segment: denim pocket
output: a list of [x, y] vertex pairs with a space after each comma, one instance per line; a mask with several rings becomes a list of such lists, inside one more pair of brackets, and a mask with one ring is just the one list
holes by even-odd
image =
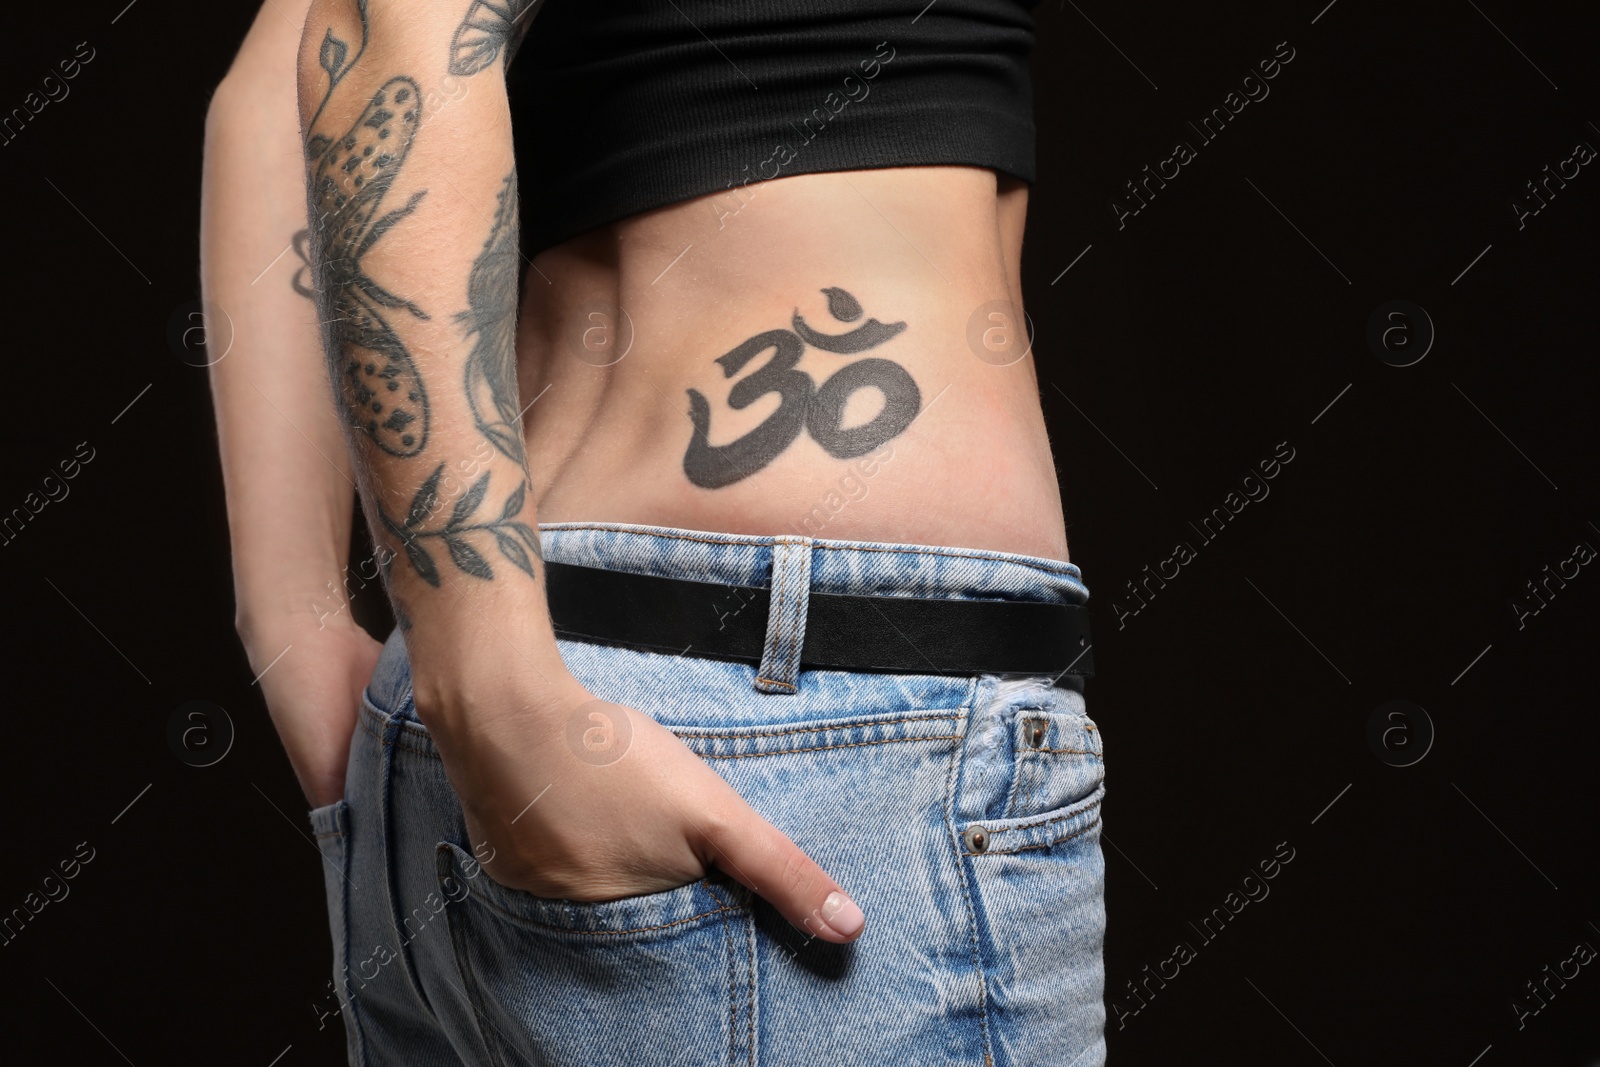
[[958, 823], [957, 848], [969, 877], [988, 990], [1002, 1009], [990, 1015], [993, 1040], [1007, 1051], [1007, 1062], [1096, 1065], [1104, 1063], [1104, 974], [1102, 950], [1105, 925], [1103, 856], [1100, 848], [1101, 810], [1105, 789], [1099, 730], [1081, 714], [1023, 710], [1013, 724], [1015, 774], [1006, 817]]
[[596, 904], [543, 898], [493, 882], [469, 853], [446, 841], [436, 851], [440, 890], [451, 903], [448, 923], [458, 966], [491, 1063], [508, 1065], [526, 1063], [610, 1065], [662, 1062], [662, 1032], [639, 1023], [647, 1017], [671, 1024], [671, 1063], [711, 1067], [755, 1063], [756, 943], [750, 893], [739, 885], [709, 879], [663, 892]]
[[349, 943], [350, 884], [348, 866], [349, 802], [341, 799], [331, 804], [311, 810], [308, 816], [323, 863], [324, 882], [333, 951], [332, 988], [336, 991], [344, 1020], [349, 1063], [359, 1062], [358, 1035], [351, 1013], [351, 991], [348, 987], [346, 971]]
[[1050, 848], [1079, 837], [1098, 838], [1100, 806], [1106, 789], [1100, 783], [1088, 795], [1060, 808], [1025, 817], [971, 821], [961, 827], [963, 854], [979, 860], [987, 856]]
[[1016, 820], [1068, 807], [1093, 793], [1104, 780], [1103, 742], [1097, 725], [1082, 713], [1020, 709], [1011, 725], [1013, 772], [1011, 787], [1003, 817]]

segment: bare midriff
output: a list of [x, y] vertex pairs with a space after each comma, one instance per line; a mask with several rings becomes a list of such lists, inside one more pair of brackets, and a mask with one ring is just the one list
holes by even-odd
[[1019, 271], [1027, 189], [979, 167], [918, 167], [794, 176], [669, 206], [591, 231], [539, 254], [527, 269], [517, 348], [525, 434], [540, 521], [639, 524], [735, 533], [952, 546], [1068, 559], [1057, 477], [1042, 416], [1031, 345], [1021, 318]]

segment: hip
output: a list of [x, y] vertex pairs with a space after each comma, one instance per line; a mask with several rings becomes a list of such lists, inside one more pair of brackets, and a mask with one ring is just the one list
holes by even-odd
[[[868, 934], [849, 947], [812, 940], [737, 887], [715, 879], [647, 896], [595, 904], [548, 900], [496, 884], [476, 863], [439, 756], [412, 709], [403, 640], [392, 637], [368, 690], [339, 819], [321, 816], [340, 871], [327, 879], [351, 1037], [374, 1063], [431, 1042], [427, 1063], [707, 1064], [882, 1061], [956, 1064], [1099, 1063], [1103, 1054], [1103, 864], [1098, 841], [1104, 780], [1102, 736], [1079, 693], [1044, 677], [801, 670], [790, 692], [762, 689], [759, 669], [745, 663], [562, 640], [567, 666], [599, 698], [636, 707], [661, 721], [848, 889], [870, 915]], [[1081, 604], [1087, 595], [1072, 564], [967, 549], [821, 541], [807, 545], [810, 592]], [[746, 585], [794, 564], [774, 559], [773, 539], [586, 524], [544, 529], [546, 555], [555, 562]], [[376, 963], [369, 945], [394, 946]]]

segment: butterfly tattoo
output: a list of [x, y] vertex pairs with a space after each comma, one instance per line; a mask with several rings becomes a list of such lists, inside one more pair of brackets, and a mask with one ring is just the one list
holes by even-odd
[[389, 291], [365, 273], [361, 259], [386, 233], [415, 210], [427, 190], [416, 191], [404, 205], [379, 215], [379, 210], [409, 152], [421, 122], [421, 95], [415, 80], [399, 75], [380, 87], [350, 129], [336, 140], [317, 133], [307, 144], [307, 156], [316, 163], [311, 185], [311, 203], [322, 252], [318, 290], [323, 294], [330, 368], [350, 423], [391, 456], [414, 457], [426, 446], [429, 424], [428, 396], [412, 356], [385, 316], [396, 310], [424, 320], [430, 317], [414, 303]]

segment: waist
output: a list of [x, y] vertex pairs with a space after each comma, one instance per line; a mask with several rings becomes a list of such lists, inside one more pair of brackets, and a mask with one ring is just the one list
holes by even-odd
[[1040, 410], [1029, 327], [1015, 281], [1023, 192], [998, 193], [994, 173], [968, 167], [800, 176], [764, 184], [735, 218], [719, 217], [709, 199], [687, 202], [588, 234], [539, 257], [528, 273], [518, 352], [524, 426], [541, 522], [583, 521], [970, 547], [1065, 559], [1066, 549], [1055, 470]]
[[[1078, 565], [1059, 560], [974, 548], [850, 541], [821, 537], [810, 542], [806, 586], [812, 593], [852, 596], [893, 596], [928, 599], [995, 600], [1076, 606], [1086, 605], [1089, 596]], [[546, 562], [741, 587], [763, 587], [771, 585], [778, 537], [592, 522], [540, 523], [542, 555]]]
[[[620, 600], [608, 606], [642, 632], [608, 641], [574, 636], [559, 605], [551, 604], [562, 656], [577, 676], [618, 687], [606, 697], [646, 708], [664, 723], [701, 721], [708, 705], [732, 719], [772, 712], [773, 705], [751, 706], [750, 689], [789, 693], [799, 700], [783, 707], [788, 716], [827, 718], [879, 691], [910, 707], [955, 708], [969, 701], [975, 675], [1027, 673], [1080, 694], [1094, 654], [1080, 616], [1090, 596], [1077, 566], [1064, 561], [959, 547], [801, 539], [589, 522], [540, 524], [541, 550], [547, 564], [695, 583], [713, 591], [693, 604], [692, 612], [718, 632], [753, 626], [762, 637], [759, 662], [742, 662], [737, 650], [660, 648], [650, 629], [666, 634], [682, 621], [685, 600], [666, 610], [644, 610]], [[987, 639], [964, 628], [966, 620], [932, 617], [939, 623], [955, 622], [929, 640], [897, 632], [913, 649], [896, 672], [817, 668], [809, 664], [806, 650], [817, 643], [807, 628], [813, 602], [825, 597], [883, 599], [860, 624], [879, 635], [893, 627], [880, 621], [890, 598], [913, 606], [931, 601], [985, 602], [991, 606], [1067, 610], [1079, 613], [1083, 643], [1033, 640], [1051, 662], [1015, 671], [1008, 649], [968, 650]], [[391, 634], [367, 692], [380, 708], [409, 710], [410, 675], [402, 630]], [[753, 590], [767, 590], [764, 602], [749, 596]]]
[[[1039, 675], [1081, 691], [1081, 678], [1093, 673], [1084, 588], [1078, 568], [1062, 561], [960, 548], [786, 537], [738, 536], [696, 531], [597, 523], [542, 525], [549, 607], [558, 637], [580, 642], [628, 646], [660, 654], [741, 661], [758, 691], [794, 694], [804, 672], [853, 671], [956, 677], [986, 674]], [[564, 645], [563, 656], [582, 654]]]

